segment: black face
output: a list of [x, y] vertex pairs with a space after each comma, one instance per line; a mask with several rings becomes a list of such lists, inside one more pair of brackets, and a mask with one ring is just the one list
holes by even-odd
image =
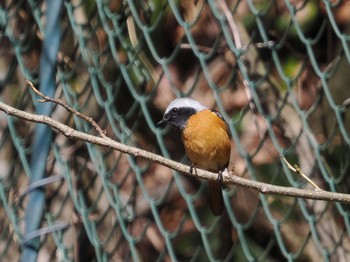
[[186, 107], [182, 107], [178, 108], [173, 108], [168, 112], [165, 114], [163, 118], [157, 125], [163, 126], [168, 123], [176, 127], [176, 128], [183, 129], [186, 125], [188, 118], [192, 115], [196, 113], [196, 111], [194, 108]]

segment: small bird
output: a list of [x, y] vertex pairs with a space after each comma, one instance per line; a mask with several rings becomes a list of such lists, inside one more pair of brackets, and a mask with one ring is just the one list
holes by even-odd
[[230, 158], [231, 146], [227, 125], [222, 116], [219, 112], [210, 109], [201, 104], [197, 101], [190, 98], [178, 98], [171, 102], [167, 108], [162, 119], [157, 125], [164, 125], [168, 123], [181, 130], [181, 136], [185, 148], [186, 154], [191, 161], [193, 167], [197, 167], [212, 172], [218, 172], [218, 181], [209, 181], [210, 204], [214, 215], [218, 216], [222, 214], [224, 209], [221, 187], [222, 172], [228, 166]]

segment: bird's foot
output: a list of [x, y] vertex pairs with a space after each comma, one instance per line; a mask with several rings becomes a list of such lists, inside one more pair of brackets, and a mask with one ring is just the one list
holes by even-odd
[[220, 170], [217, 177], [217, 181], [221, 183], [223, 183], [223, 170]]
[[193, 171], [195, 171], [195, 175], [197, 175], [197, 173], [196, 164], [194, 163], [193, 162], [190, 166], [190, 172], [189, 170], [190, 175], [194, 175]]

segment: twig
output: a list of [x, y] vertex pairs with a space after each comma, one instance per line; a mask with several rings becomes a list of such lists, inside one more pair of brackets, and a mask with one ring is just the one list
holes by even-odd
[[[48, 125], [59, 132], [70, 138], [80, 140], [85, 142], [107, 147], [133, 156], [142, 158], [162, 165], [179, 172], [189, 175], [190, 167], [175, 161], [167, 159], [159, 155], [137, 148], [126, 145], [113, 140], [108, 137], [100, 137], [88, 134], [78, 131], [47, 116], [33, 114], [12, 107], [0, 101], [0, 110], [7, 114], [24, 120]], [[223, 177], [223, 182], [227, 184], [231, 184], [255, 190], [263, 194], [269, 194], [310, 199], [342, 202], [350, 204], [350, 195], [346, 194], [316, 190], [308, 190], [289, 187], [276, 186], [265, 183], [250, 180], [234, 175], [230, 172], [224, 172]], [[197, 169], [196, 177], [209, 180], [217, 180], [217, 174], [203, 170]]]
[[[199, 51], [208, 53], [212, 51], [213, 48], [212, 47], [208, 47], [199, 45], [195, 45], [196, 47]], [[181, 49], [188, 49], [190, 50], [194, 47], [191, 44], [187, 43], [181, 43], [180, 46]], [[217, 53], [222, 53], [220, 47], [217, 51]]]
[[37, 89], [35, 87], [30, 81], [26, 80], [26, 81], [29, 85], [30, 88], [39, 96], [43, 98], [42, 100], [38, 100], [38, 101], [43, 103], [46, 102], [52, 102], [56, 104], [60, 105], [66, 109], [68, 111], [81, 118], [91, 124], [96, 130], [102, 138], [106, 138], [106, 131], [101, 129], [99, 125], [95, 122], [93, 118], [87, 116], [81, 113], [70, 106], [64, 103], [60, 100], [58, 99], [54, 99], [50, 97], [46, 96]]
[[348, 107], [350, 104], [350, 98], [348, 98], [343, 102], [343, 106]]
[[306, 176], [296, 164], [293, 167], [286, 159], [286, 158], [281, 155], [280, 156], [282, 159], [287, 165], [289, 169], [303, 177], [307, 182], [313, 186], [316, 190], [323, 191], [323, 190], [314, 183], [310, 178]]
[[237, 27], [232, 15], [232, 14], [227, 5], [225, 1], [221, 0], [218, 0], [218, 3], [223, 11], [228, 22], [229, 26], [231, 30], [234, 41], [237, 48], [238, 49], [242, 48], [242, 42], [238, 31], [238, 27]]

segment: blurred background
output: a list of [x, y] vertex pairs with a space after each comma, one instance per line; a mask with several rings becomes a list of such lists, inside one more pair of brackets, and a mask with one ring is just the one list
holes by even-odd
[[[290, 170], [280, 156], [295, 164], [322, 189], [346, 193], [350, 191], [350, 44], [350, 1], [284, 0], [210, 1], [161, 0], [129, 1], [114, 0], [28, 1], [3, 0], [0, 4], [0, 101], [25, 111], [49, 116], [82, 132], [98, 135], [91, 125], [57, 105], [40, 103], [25, 81], [29, 80], [45, 94], [63, 101], [82, 113], [93, 118], [113, 139], [188, 164], [178, 131], [171, 128], [159, 129], [156, 125], [170, 102], [177, 97], [191, 97], [222, 113], [229, 126], [232, 137], [230, 169], [234, 169], [234, 175], [277, 185], [313, 189], [302, 177]], [[250, 190], [227, 185], [224, 191], [225, 215], [214, 218], [209, 207], [207, 183], [173, 171], [160, 165], [97, 146], [70, 139], [42, 125], [38, 125], [0, 113], [0, 261], [9, 261], [77, 261], [350, 261], [350, 214], [348, 205], [259, 194]]]

